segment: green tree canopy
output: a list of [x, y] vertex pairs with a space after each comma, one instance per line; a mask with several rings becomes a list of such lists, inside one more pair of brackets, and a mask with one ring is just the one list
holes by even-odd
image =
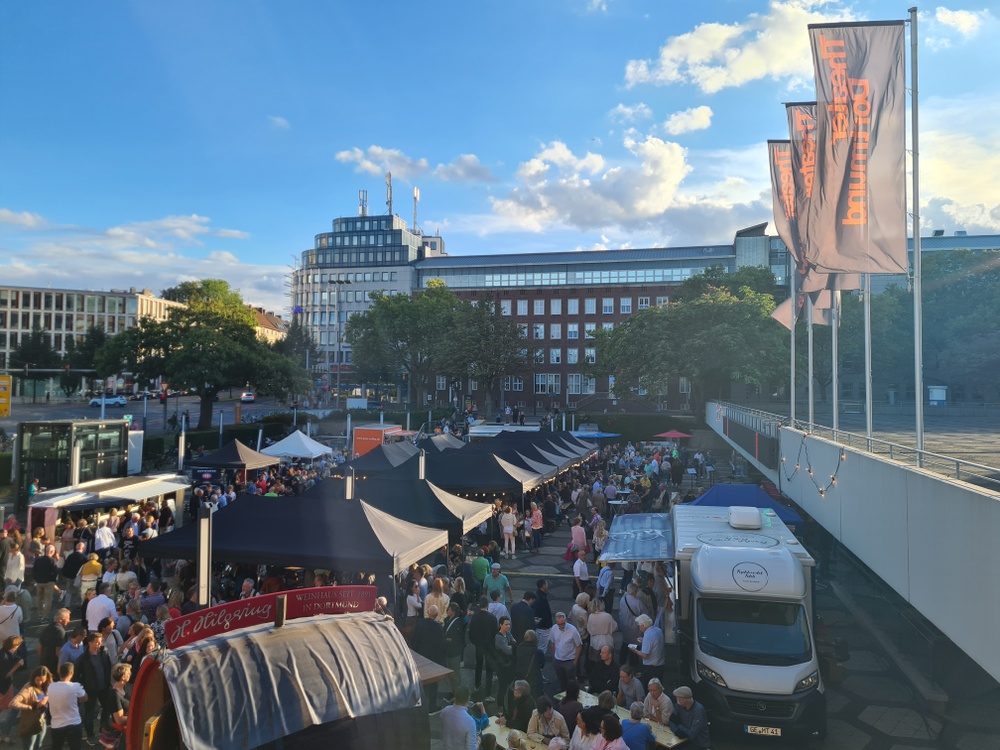
[[40, 381], [53, 377], [53, 372], [40, 372], [40, 370], [55, 370], [61, 366], [61, 358], [59, 354], [52, 346], [50, 333], [36, 326], [30, 332], [21, 334], [17, 347], [10, 354], [10, 368], [17, 371], [21, 378], [25, 380]]

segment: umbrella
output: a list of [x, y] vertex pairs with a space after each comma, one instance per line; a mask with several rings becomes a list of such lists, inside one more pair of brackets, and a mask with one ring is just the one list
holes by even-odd
[[691, 438], [693, 436], [674, 430], [669, 430], [669, 431], [655, 435], [654, 438], [673, 439]]

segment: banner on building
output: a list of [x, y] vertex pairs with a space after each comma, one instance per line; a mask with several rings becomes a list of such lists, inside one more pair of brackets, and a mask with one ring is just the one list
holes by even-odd
[[809, 262], [824, 273], [906, 273], [908, 268], [905, 199], [905, 96], [904, 21], [868, 23], [809, 25], [817, 94], [814, 167], [812, 185], [813, 200], [800, 216], [801, 230], [809, 242], [803, 249]]

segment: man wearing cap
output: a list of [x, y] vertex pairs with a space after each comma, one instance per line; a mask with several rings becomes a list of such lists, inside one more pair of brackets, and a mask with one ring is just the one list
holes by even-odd
[[570, 681], [576, 679], [578, 661], [582, 651], [582, 639], [576, 627], [566, 622], [566, 614], [558, 611], [555, 616], [555, 626], [550, 630], [549, 639], [555, 668], [561, 691], [565, 692]]
[[491, 573], [484, 581], [484, 593], [488, 598], [494, 590], [499, 590], [502, 594], [501, 604], [505, 605], [513, 601], [513, 596], [511, 587], [509, 581], [505, 575], [501, 574], [501, 567], [499, 563], [493, 563], [491, 567]]
[[686, 686], [680, 686], [673, 691], [676, 704], [674, 715], [674, 719], [670, 724], [671, 730], [679, 737], [686, 738], [693, 747], [706, 749], [710, 747], [709, 730], [706, 710], [702, 704], [694, 700], [691, 688]]

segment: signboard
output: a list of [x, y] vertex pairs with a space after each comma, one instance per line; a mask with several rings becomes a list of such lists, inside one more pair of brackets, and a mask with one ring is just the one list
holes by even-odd
[[12, 393], [12, 377], [9, 375], [2, 375], [0, 378], [0, 418], [5, 418], [10, 416]]
[[[208, 608], [182, 617], [169, 620], [164, 623], [167, 645], [173, 648], [216, 635], [248, 627], [274, 622], [276, 617], [278, 593], [257, 596]], [[376, 611], [377, 588], [373, 586], [336, 586], [293, 590], [282, 592], [287, 598], [286, 620], [322, 614], [338, 614], [348, 612]]]

